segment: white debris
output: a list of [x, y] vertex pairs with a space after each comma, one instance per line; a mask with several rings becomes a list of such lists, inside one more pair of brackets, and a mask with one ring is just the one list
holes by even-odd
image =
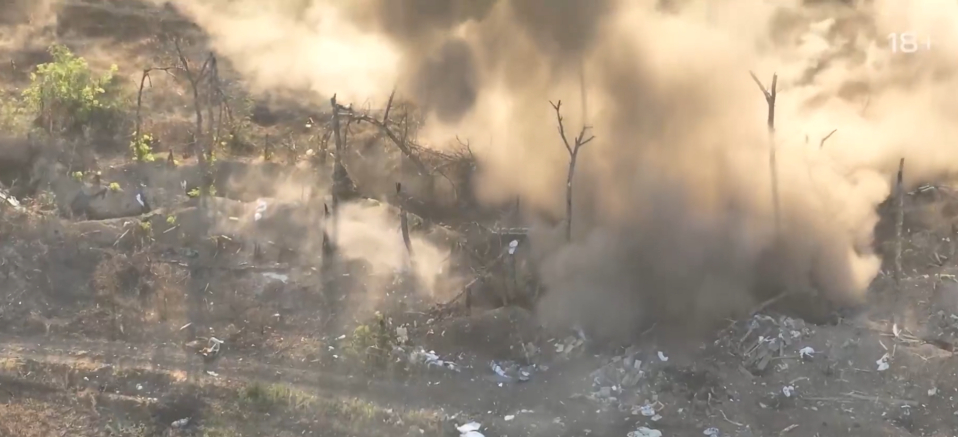
[[703, 431], [703, 434], [711, 437], [718, 437], [721, 433], [719, 429], [715, 427], [711, 427], [706, 429]]
[[284, 283], [287, 283], [289, 279], [288, 275], [272, 272], [265, 272], [261, 274], [263, 276], [270, 279], [278, 280]]
[[662, 437], [664, 434], [660, 431], [655, 429], [651, 429], [646, 427], [640, 427], [633, 431], [629, 432], [626, 437]]
[[477, 431], [481, 429], [481, 425], [477, 422], [470, 422], [468, 423], [460, 426], [456, 428], [460, 433], [464, 433], [472, 431]]
[[137, 193], [135, 197], [137, 202], [142, 206], [140, 207], [145, 207], [145, 202], [143, 199], [142, 194], [138, 193]]
[[880, 359], [876, 361], [878, 371], [884, 371], [890, 368], [890, 365], [888, 361], [890, 357], [886, 352]]
[[189, 423], [191, 419], [191, 417], [187, 417], [187, 418], [180, 419], [175, 421], [171, 423], [171, 427], [174, 428], [182, 428], [186, 427]]
[[516, 416], [514, 415], [508, 415], [504, 416], [504, 418], [505, 421], [510, 421], [514, 420]]
[[409, 342], [408, 330], [405, 326], [401, 326], [396, 328], [397, 341], [401, 344], [405, 344]]
[[0, 189], [0, 200], [2, 200], [11, 206], [18, 211], [22, 211], [23, 208], [18, 200], [12, 195], [10, 193]]
[[661, 415], [657, 414], [650, 418], [651, 421], [656, 422], [657, 422], [663, 418]]
[[510, 255], [514, 255], [516, 251], [519, 244], [518, 240], [512, 240], [509, 244], [508, 248], [509, 246], [508, 252]]
[[799, 352], [800, 358], [806, 359], [810, 359], [815, 354], [815, 350], [811, 347], [805, 347], [799, 350]]
[[928, 395], [931, 396], [935, 396], [937, 393], [937, 388], [934, 387], [928, 390]]
[[783, 394], [787, 397], [791, 397], [794, 392], [795, 388], [793, 386], [789, 385], [790, 386], [784, 386], [782, 390]]
[[414, 350], [410, 356], [410, 360], [413, 362], [417, 362], [425, 364], [429, 367], [435, 366], [449, 369], [458, 372], [460, 371], [459, 366], [454, 362], [440, 359], [440, 357], [433, 351], [426, 351], [423, 349]]
[[482, 425], [477, 422], [471, 422], [464, 425], [457, 427], [457, 429], [460, 433], [462, 437], [483, 437], [485, 436], [479, 432], [479, 428], [480, 430]]
[[646, 417], [651, 417], [656, 415], [656, 412], [654, 406], [650, 404], [646, 404], [639, 409], [640, 414]]
[[254, 221], [258, 221], [262, 219], [263, 214], [266, 210], [268, 206], [265, 200], [258, 200], [254, 215]]
[[661, 351], [658, 351], [658, 357], [662, 362], [666, 362], [670, 359]]

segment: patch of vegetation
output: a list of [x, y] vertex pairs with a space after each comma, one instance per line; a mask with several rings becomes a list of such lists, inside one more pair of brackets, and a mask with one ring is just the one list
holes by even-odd
[[37, 124], [51, 134], [79, 135], [86, 128], [90, 127], [107, 130], [115, 129], [119, 121], [124, 118], [125, 103], [119, 81], [116, 76], [117, 68], [114, 64], [107, 72], [99, 76], [95, 75], [85, 59], [74, 54], [65, 45], [55, 44], [48, 49], [54, 61], [38, 65], [35, 72], [31, 73], [31, 83], [22, 93], [26, 109], [35, 114]]
[[289, 408], [298, 409], [308, 407], [315, 401], [314, 397], [306, 393], [283, 384], [272, 384], [266, 385], [259, 382], [254, 382], [241, 389], [240, 395], [240, 399], [260, 409]]
[[155, 159], [153, 152], [153, 137], [149, 134], [141, 134], [139, 138], [134, 138], [129, 145], [133, 155], [133, 160], [141, 162], [153, 162]]
[[18, 104], [18, 101], [14, 99], [0, 99], [0, 130], [9, 133], [24, 133], [28, 128], [29, 124], [26, 119], [26, 114], [22, 106]]
[[[201, 188], [197, 187], [187, 192], [188, 197], [193, 198], [197, 198], [201, 195], [200, 189]], [[211, 185], [208, 191], [210, 196], [215, 196], [217, 193], [215, 186]]]
[[139, 423], [132, 424], [128, 423], [117, 422], [115, 423], [108, 423], [105, 427], [105, 435], [112, 437], [145, 437], [151, 434], [145, 424]]
[[313, 411], [327, 418], [334, 419], [339, 423], [345, 423], [360, 429], [371, 424], [396, 423], [414, 425], [427, 430], [437, 429], [441, 421], [441, 414], [435, 411], [419, 410], [409, 410], [399, 411], [385, 408], [367, 400], [351, 397], [331, 397], [315, 396], [283, 384], [265, 384], [258, 382], [253, 382], [240, 389], [238, 395], [242, 402], [261, 410], [275, 410], [285, 408], [300, 409]]
[[373, 322], [369, 324], [363, 324], [355, 328], [349, 339], [346, 350], [349, 355], [360, 362], [369, 369], [385, 369], [393, 361], [395, 348], [398, 344], [397, 336], [389, 327], [386, 318], [377, 310]]

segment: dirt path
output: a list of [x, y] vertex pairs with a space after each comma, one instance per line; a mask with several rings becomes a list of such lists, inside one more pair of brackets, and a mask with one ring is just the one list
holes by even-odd
[[[181, 348], [165, 344], [147, 346], [128, 343], [65, 338], [0, 336], [0, 361], [30, 362], [35, 373], [37, 367], [59, 369], [65, 373], [72, 368], [79, 375], [95, 375], [92, 385], [108, 386], [115, 395], [158, 397], [179, 387], [197, 387], [214, 396], [224, 396], [257, 383], [280, 384], [298, 392], [325, 399], [349, 399], [371, 405], [380, 410], [403, 412], [432, 412], [446, 416], [479, 419], [484, 426], [512, 431], [512, 435], [575, 435], [583, 429], [607, 429], [615, 435], [625, 435], [629, 425], [604, 414], [598, 414], [583, 401], [578, 406], [567, 401], [567, 395], [550, 389], [558, 375], [544, 375], [537, 380], [521, 384], [497, 384], [484, 369], [464, 369], [461, 374], [436, 368], [402, 379], [370, 378], [348, 374], [341, 369], [323, 369], [314, 364], [275, 364], [227, 354], [211, 365], [204, 365], [199, 357]], [[527, 411], [525, 420], [508, 423], [502, 418], [520, 411]], [[541, 423], [529, 429], [533, 422]]]

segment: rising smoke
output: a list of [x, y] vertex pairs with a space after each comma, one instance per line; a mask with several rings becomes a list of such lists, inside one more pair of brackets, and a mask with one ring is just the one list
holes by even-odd
[[[573, 243], [559, 245], [548, 231], [534, 239], [542, 277], [550, 291], [538, 310], [546, 321], [579, 320], [608, 335], [632, 332], [652, 317], [694, 325], [745, 310], [782, 289], [800, 291], [840, 305], [859, 304], [881, 264], [872, 247], [877, 205], [887, 197], [899, 157], [906, 157], [909, 183], [947, 177], [958, 162], [958, 56], [958, 2], [946, 0], [799, 1], [663, 0], [373, 0], [337, 1], [179, 0], [171, 2], [211, 34], [214, 46], [259, 90], [299, 91], [319, 105], [335, 92], [345, 101], [382, 103], [395, 85], [430, 113], [422, 141], [441, 145], [454, 133], [470, 139], [483, 167], [478, 195], [493, 202], [521, 195], [529, 206], [562, 212], [567, 156], [556, 131], [555, 114], [547, 101], [562, 99], [569, 131], [587, 122], [597, 139], [583, 150], [576, 177]], [[782, 228], [776, 233], [772, 203], [764, 98], [748, 74], [751, 69], [767, 84], [777, 71], [779, 90], [776, 124]], [[933, 44], [910, 54], [892, 53], [886, 36], [911, 32]], [[835, 128], [837, 132], [821, 146], [821, 139]]]

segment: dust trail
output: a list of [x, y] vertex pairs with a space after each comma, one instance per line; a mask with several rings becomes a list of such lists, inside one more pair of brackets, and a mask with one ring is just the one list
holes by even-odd
[[[546, 231], [536, 237], [542, 274], [551, 291], [539, 310], [555, 322], [577, 317], [612, 335], [630, 332], [649, 317], [704, 322], [752, 307], [756, 300], [784, 289], [806, 292], [839, 304], [859, 304], [881, 263], [871, 247], [876, 205], [888, 195], [891, 176], [900, 157], [906, 158], [910, 183], [948, 176], [958, 162], [958, 106], [951, 97], [958, 91], [958, 3], [946, 0], [801, 1], [659, 0], [486, 0], [482, 1], [392, 0], [258, 2], [251, 0], [184, 0], [172, 2], [212, 34], [215, 47], [263, 90], [309, 90], [316, 103], [335, 91], [355, 102], [384, 98], [396, 83], [431, 113], [424, 139], [439, 145], [454, 132], [472, 139], [483, 165], [479, 194], [491, 201], [522, 194], [527, 205], [561, 211], [566, 157], [556, 133], [549, 98], [574, 102], [579, 94], [579, 61], [587, 65], [589, 118], [598, 139], [584, 150], [577, 178], [573, 244], [561, 245]], [[747, 73], [751, 69], [767, 81], [775, 71], [780, 75], [777, 140], [784, 231], [777, 239], [773, 232], [764, 100]], [[910, 53], [891, 53], [887, 35], [912, 33], [933, 44]], [[575, 130], [582, 116], [571, 103], [566, 122]], [[839, 131], [820, 149], [820, 139], [835, 128]]]

